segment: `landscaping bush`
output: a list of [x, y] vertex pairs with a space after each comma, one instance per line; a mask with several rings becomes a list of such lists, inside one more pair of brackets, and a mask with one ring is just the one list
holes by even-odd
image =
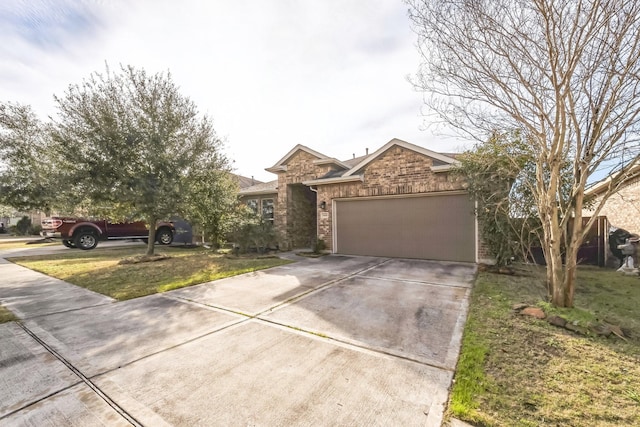
[[238, 210], [235, 216], [234, 225], [230, 234], [229, 238], [240, 252], [245, 253], [250, 250], [254, 249], [260, 253], [263, 253], [270, 248], [275, 247], [277, 239], [275, 229], [271, 221], [265, 220], [245, 206]]
[[243, 252], [247, 252], [251, 249], [256, 249], [259, 253], [263, 253], [272, 246], [276, 239], [275, 231], [273, 225], [269, 222], [261, 219], [254, 223], [245, 224], [240, 233], [238, 242]]
[[41, 231], [42, 231], [42, 226], [40, 225], [31, 225], [33, 226], [29, 227], [28, 234], [31, 235], [39, 236]]
[[326, 250], [326, 244], [324, 240], [322, 239], [317, 239], [315, 243], [313, 252], [317, 254], [318, 254]]
[[17, 222], [16, 227], [16, 231], [18, 235], [27, 235], [32, 224], [31, 220], [28, 216], [24, 216]]

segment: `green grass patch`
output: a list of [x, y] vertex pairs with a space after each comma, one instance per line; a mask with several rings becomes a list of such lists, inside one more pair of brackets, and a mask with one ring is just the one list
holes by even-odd
[[[601, 426], [640, 425], [640, 283], [639, 277], [624, 276], [611, 270], [583, 267], [579, 269], [574, 309], [557, 309], [546, 303], [543, 269], [535, 267], [517, 276], [506, 276], [484, 272], [479, 274], [471, 297], [468, 321], [465, 327], [461, 352], [450, 397], [447, 414], [480, 426], [528, 426], [551, 425], [574, 426], [596, 425]], [[555, 314], [582, 325], [603, 321], [621, 326], [628, 337], [627, 342], [616, 337], [580, 336], [542, 321], [516, 314], [512, 309], [513, 305], [520, 302], [541, 306], [549, 316]]]
[[181, 250], [176, 248], [159, 249], [155, 252], [171, 257], [160, 261], [118, 265], [120, 261], [125, 258], [138, 256], [144, 254], [144, 248], [108, 248], [89, 251], [65, 251], [59, 254], [16, 258], [10, 259], [15, 263], [119, 300], [125, 300], [184, 287], [289, 263], [290, 261], [274, 258], [225, 257], [210, 250], [202, 249]]
[[4, 307], [5, 306], [0, 305], [0, 324], [5, 323], [11, 321], [17, 320], [16, 316], [10, 311]]
[[483, 370], [484, 362], [489, 349], [483, 339], [476, 334], [477, 326], [468, 329], [463, 338], [463, 345], [465, 349], [458, 362], [455, 382], [455, 386], [452, 391], [450, 411], [458, 417], [463, 417], [468, 420], [477, 420], [477, 410], [479, 403], [475, 397], [483, 393], [488, 385], [486, 377]]

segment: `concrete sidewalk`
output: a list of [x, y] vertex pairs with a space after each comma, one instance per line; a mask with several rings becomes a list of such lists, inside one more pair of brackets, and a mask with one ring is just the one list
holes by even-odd
[[0, 301], [24, 320], [0, 325], [0, 405], [0, 425], [230, 425], [440, 425], [457, 357], [475, 265], [364, 257], [328, 256], [164, 293], [121, 302], [0, 260]]
[[25, 268], [0, 258], [0, 300], [4, 306], [10, 310], [21, 319], [28, 319], [32, 317], [62, 312], [112, 303], [114, 299]]
[[[71, 249], [66, 247], [59, 241], [54, 245], [43, 245], [29, 242], [42, 240], [42, 238], [35, 238], [28, 241], [22, 239], [18, 240], [26, 242], [23, 247], [16, 247], [8, 249], [0, 249], [0, 258], [6, 258], [55, 254], [66, 251], [76, 251], [79, 249]], [[112, 240], [108, 241], [100, 241], [98, 248], [109, 248], [125, 246], [136, 246], [143, 247], [143, 243], [138, 241], [120, 240]], [[1, 244], [7, 240], [0, 240]]]

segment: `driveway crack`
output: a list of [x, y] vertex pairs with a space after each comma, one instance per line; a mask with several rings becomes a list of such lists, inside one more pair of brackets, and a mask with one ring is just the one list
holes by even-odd
[[99, 397], [103, 400], [133, 426], [142, 427], [143, 425], [124, 409], [115, 402], [70, 362], [40, 338], [26, 326], [22, 322], [18, 321], [16, 323], [30, 336], [50, 353], [66, 366], [70, 370]]
[[257, 313], [252, 317], [258, 317], [282, 308], [292, 303], [293, 302], [322, 291], [337, 283], [342, 282], [376, 268], [392, 260], [388, 258], [380, 262], [357, 271], [327, 282], [319, 286], [294, 296], [288, 299]]

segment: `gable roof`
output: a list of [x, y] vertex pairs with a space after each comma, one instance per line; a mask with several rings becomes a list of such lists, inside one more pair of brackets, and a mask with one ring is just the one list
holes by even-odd
[[[434, 160], [431, 170], [436, 173], [447, 171], [459, 163], [455, 158], [456, 154], [443, 154], [394, 138], [388, 142], [374, 153], [352, 159], [341, 161], [323, 154], [301, 144], [298, 144], [283, 157], [271, 167], [264, 169], [270, 172], [275, 173], [287, 171], [287, 161], [299, 151], [306, 152], [317, 158], [312, 162], [317, 165], [328, 164], [338, 166], [339, 170], [331, 170], [322, 177], [302, 182], [306, 185], [312, 185], [362, 180], [361, 170], [380, 156], [393, 146], [398, 146], [429, 157]], [[266, 191], [273, 193], [277, 192], [277, 181], [271, 181], [274, 185], [266, 187], [255, 187], [241, 191], [241, 195], [254, 194], [262, 194]]]
[[260, 184], [263, 182], [258, 180], [257, 180], [252, 177], [251, 178], [232, 173], [231, 175], [235, 178], [237, 182], [240, 189], [243, 189], [252, 186], [256, 184]]
[[331, 164], [335, 165], [344, 169], [350, 169], [350, 166], [344, 162], [338, 160], [334, 158], [324, 158], [322, 159], [318, 159], [313, 161], [314, 164], [320, 164], [318, 165], [325, 164]]
[[342, 162], [345, 164], [351, 169], [351, 168], [370, 156], [372, 155], [368, 154], [367, 155], [356, 157], [355, 157], [352, 159], [346, 160]]
[[371, 154], [339, 162], [347, 168], [343, 170], [333, 170], [321, 177], [313, 180], [303, 181], [304, 185], [315, 185], [344, 182], [362, 181], [363, 177], [361, 173], [362, 169], [375, 160], [393, 146], [398, 146], [418, 153], [434, 159], [434, 165], [430, 168], [434, 173], [447, 171], [459, 163], [452, 155], [438, 153], [396, 138], [394, 138], [378, 150]]
[[242, 196], [260, 195], [273, 194], [277, 193], [278, 179], [264, 183], [255, 184], [255, 185], [243, 188], [239, 191], [239, 195]]
[[[613, 179], [614, 179], [613, 175], [609, 175], [609, 176], [597, 182], [585, 189], [585, 195], [590, 196], [596, 196], [606, 191], [612, 183]], [[640, 177], [640, 159], [635, 164], [630, 167], [624, 178], [624, 180], [617, 185], [617, 190], [623, 187], [635, 178]]]
[[312, 149], [301, 144], [298, 144], [291, 150], [273, 166], [265, 169], [267, 171], [276, 173], [280, 171], [286, 171], [286, 162], [295, 154], [300, 150], [304, 151], [318, 158], [318, 160], [336, 160], [327, 156]]
[[369, 156], [367, 156], [343, 175], [345, 177], [354, 175], [393, 146], [399, 146], [437, 160], [443, 163], [442, 165], [433, 166], [432, 169], [435, 172], [439, 172], [449, 170], [451, 166], [459, 163], [454, 158], [441, 154], [396, 138], [394, 138], [382, 147]]

